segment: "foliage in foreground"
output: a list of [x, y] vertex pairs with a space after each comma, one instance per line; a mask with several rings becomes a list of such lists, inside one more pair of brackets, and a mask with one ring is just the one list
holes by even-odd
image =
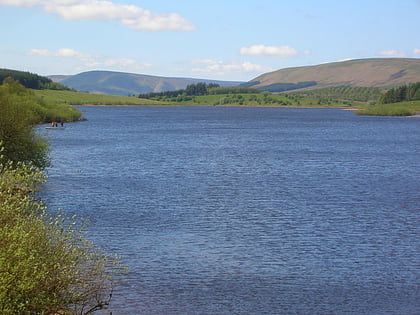
[[22, 163], [10, 163], [1, 155], [0, 171], [0, 314], [88, 314], [109, 304], [115, 273], [112, 268], [116, 261], [106, 257], [93, 248], [91, 244], [82, 237], [80, 232], [75, 229], [75, 224], [60, 217], [48, 215], [43, 204], [34, 198], [33, 193], [36, 185], [44, 181], [43, 175], [35, 168]]
[[[40, 170], [48, 165], [48, 146], [44, 139], [37, 136], [34, 132], [34, 125], [45, 120], [57, 107], [50, 108], [30, 91], [9, 77], [0, 88], [0, 314], [26, 315], [39, 314], [51, 315], [88, 314], [105, 307], [109, 302], [112, 293], [113, 283], [119, 271], [116, 260], [109, 258], [93, 248], [92, 244], [85, 239], [74, 220], [69, 220], [57, 215], [48, 214], [44, 205], [34, 197], [35, 188], [45, 180]], [[67, 118], [58, 109], [58, 114], [61, 119]]]

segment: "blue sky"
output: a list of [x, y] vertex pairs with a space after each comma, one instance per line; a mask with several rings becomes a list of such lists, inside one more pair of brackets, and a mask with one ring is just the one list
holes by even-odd
[[74, 74], [90, 70], [111, 70], [165, 76], [248, 81], [260, 74], [283, 68], [318, 64], [350, 59], [385, 57], [399, 57], [420, 58], [420, 0], [359, 0], [347, 1], [325, 0], [312, 1], [306, 0], [216, 0], [208, 1], [186, 0], [0, 0], [1, 38], [0, 67], [33, 72], [43, 75], [60, 74]]

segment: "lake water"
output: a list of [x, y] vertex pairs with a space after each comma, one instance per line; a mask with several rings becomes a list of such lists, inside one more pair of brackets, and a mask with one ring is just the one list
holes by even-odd
[[63, 208], [66, 213], [88, 219], [88, 237], [109, 252], [118, 254], [130, 270], [124, 283], [115, 290], [111, 314], [420, 314], [419, 292], [420, 122], [419, 118], [368, 117], [337, 109], [245, 108], [235, 107], [82, 107], [88, 121], [68, 125], [64, 131], [45, 131], [50, 141], [54, 166], [48, 171], [49, 179], [41, 194], [51, 209]]

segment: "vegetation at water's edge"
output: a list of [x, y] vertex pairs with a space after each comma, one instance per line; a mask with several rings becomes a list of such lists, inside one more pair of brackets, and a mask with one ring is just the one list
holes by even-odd
[[[21, 108], [26, 112], [30, 112], [32, 121], [34, 123], [38, 123], [54, 121], [58, 120], [68, 122], [75, 121], [81, 118], [82, 114], [78, 110], [73, 107], [44, 99], [43, 97], [39, 97], [38, 92], [42, 93], [44, 91], [33, 90], [27, 89], [17, 81], [9, 77], [4, 80], [4, 84], [0, 88], [0, 97], [2, 97], [2, 106], [16, 106], [10, 104], [12, 103]], [[51, 91], [59, 93], [61, 92], [74, 93], [69, 91]]]
[[72, 105], [140, 105], [159, 105], [160, 103], [153, 100], [141, 99], [137, 97], [121, 96], [115, 95], [93, 94], [70, 91], [42, 90], [34, 90], [35, 95], [41, 98], [45, 101], [49, 103]]
[[402, 116], [414, 115], [419, 109], [417, 103], [399, 103], [391, 105], [378, 105], [378, 102], [383, 102], [387, 95], [398, 95], [402, 99], [411, 100], [419, 98], [420, 83], [416, 83], [411, 85], [392, 89], [384, 93], [379, 88], [369, 87], [350, 87], [346, 86], [303, 91], [292, 93], [279, 93], [275, 94], [267, 92], [262, 92], [252, 88], [242, 87], [227, 87], [223, 88], [213, 84], [198, 83], [190, 85], [185, 89], [176, 91], [156, 93], [141, 94], [139, 97], [172, 104], [187, 105], [208, 105], [219, 106], [223, 105], [256, 106], [303, 106], [332, 107], [353, 107], [360, 108], [356, 114], [363, 115]]
[[403, 102], [387, 104], [382, 104], [371, 106], [366, 106], [358, 110], [357, 110], [356, 114], [361, 115], [384, 116], [410, 116], [414, 115], [418, 112], [420, 112], [420, 101], [413, 101], [409, 102]]
[[88, 314], [105, 307], [109, 304], [114, 282], [120, 273], [117, 260], [103, 254], [85, 239], [74, 218], [68, 220], [62, 216], [49, 214], [41, 201], [35, 198], [35, 189], [45, 180], [42, 169], [48, 165], [48, 147], [46, 141], [34, 133], [34, 125], [43, 120], [54, 111], [54, 105], [46, 105], [29, 90], [25, 88], [16, 81], [10, 78], [0, 88], [0, 263], [0, 313], [5, 315], [36, 314]]
[[[190, 85], [185, 89], [174, 91], [141, 94], [137, 97], [93, 94], [68, 91], [34, 90], [35, 94], [50, 103], [78, 105], [161, 105], [165, 106], [174, 105], [237, 106], [264, 106], [323, 107], [351, 107], [361, 109], [357, 114], [406, 115], [411, 115], [417, 111], [416, 106], [408, 106], [408, 104], [399, 104], [399, 110], [391, 110], [387, 107], [382, 108], [379, 104], [387, 93], [394, 93], [389, 91], [398, 90], [399, 88], [392, 89], [385, 93], [381, 89], [373, 87], [353, 87], [345, 86], [285, 93], [278, 93], [262, 92], [256, 89], [241, 86], [237, 87], [221, 87], [216, 84], [199, 83]], [[407, 92], [406, 95], [418, 95], [418, 89], [415, 93]], [[407, 91], [413, 91], [410, 85]]]
[[10, 77], [5, 79], [4, 84], [0, 86], [0, 140], [3, 141], [5, 151], [3, 153], [10, 161], [22, 161], [27, 163], [31, 163], [39, 167], [45, 167], [48, 163], [48, 159], [45, 140], [39, 137], [34, 134], [33, 125], [41, 123], [55, 121], [75, 121], [81, 117], [81, 113], [76, 109], [70, 106], [50, 104], [44, 101], [36, 96], [31, 90], [27, 89]]
[[[347, 107], [374, 103], [378, 100], [372, 95], [380, 95], [376, 88], [336, 88], [318, 90], [303, 92], [274, 94], [267, 92], [261, 92], [253, 88], [237, 87], [219, 87], [215, 86], [207, 89], [205, 93], [199, 88], [194, 92], [194, 87], [190, 87], [190, 91], [182, 90], [142, 94], [137, 97], [83, 93], [68, 91], [34, 90], [35, 95], [50, 103], [56, 103], [74, 105], [142, 105], [150, 106], [157, 105], [169, 106], [167, 105], [205, 105], [210, 106], [223, 105], [228, 106], [232, 105], [249, 106], [304, 106], [337, 107]], [[356, 91], [361, 89], [365, 89], [365, 95], [358, 95]], [[347, 94], [340, 94], [341, 89], [347, 91]]]
[[63, 90], [70, 90], [69, 88], [58, 83], [52, 81], [51, 79], [28, 72], [19, 71], [7, 69], [0, 69], [0, 82], [2, 82], [8, 77], [10, 77], [17, 81], [25, 87], [33, 89], [42, 89]]
[[[358, 102], [366, 102], [375, 99], [372, 95], [380, 96], [378, 89], [372, 88], [363, 88], [364, 95], [360, 101], [360, 88], [340, 88], [334, 91], [334, 89], [323, 89], [316, 92], [286, 93], [279, 93], [275, 94], [268, 92], [262, 92], [256, 89], [242, 86], [238, 87], [220, 87], [214, 84], [199, 83], [190, 85], [185, 89], [167, 92], [139, 94], [139, 97], [167, 103], [183, 105], [232, 105], [255, 106], [324, 106], [344, 107], [350, 106]], [[355, 97], [358, 94], [359, 98]]]
[[390, 89], [381, 95], [379, 99], [379, 105], [365, 107], [357, 111], [357, 114], [362, 115], [389, 116], [409, 116], [414, 115], [418, 112], [420, 112], [420, 82], [419, 82], [408, 85], [402, 85], [402, 86]]

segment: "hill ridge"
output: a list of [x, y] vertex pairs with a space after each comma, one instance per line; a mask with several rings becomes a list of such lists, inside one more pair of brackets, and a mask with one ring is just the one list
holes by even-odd
[[388, 88], [420, 81], [420, 59], [416, 58], [367, 58], [365, 59], [356, 59], [327, 63], [316, 65], [285, 68], [263, 74], [248, 82], [247, 85], [263, 90], [278, 92], [275, 89], [283, 84], [294, 84], [308, 82], [315, 83], [305, 89], [345, 86], [376, 87]]
[[161, 92], [185, 89], [187, 85], [199, 83], [216, 83], [222, 86], [236, 86], [244, 82], [236, 81], [228, 81], [192, 78], [172, 77], [167, 77], [116, 71], [98, 70], [92, 70], [69, 76], [48, 76], [62, 84], [70, 87], [79, 91], [94, 93], [105, 94], [125, 95], [142, 94], [152, 92]]

